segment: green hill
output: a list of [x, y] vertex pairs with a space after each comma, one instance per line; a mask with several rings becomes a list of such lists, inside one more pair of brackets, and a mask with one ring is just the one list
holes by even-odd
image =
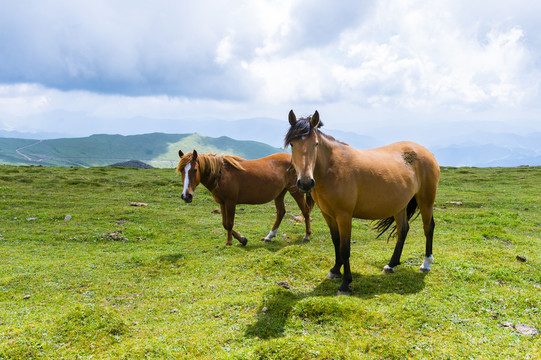
[[17, 165], [26, 164], [25, 158], [17, 153], [18, 148], [22, 152], [26, 147], [36, 143], [38, 140], [33, 140], [13, 138], [0, 138], [0, 164], [12, 164]]
[[209, 153], [230, 154], [249, 159], [260, 158], [282, 150], [256, 141], [238, 141], [225, 136], [217, 138], [206, 137], [199, 134], [175, 134], [153, 133], [149, 134], [127, 136], [117, 135], [94, 135], [83, 138], [71, 138], [44, 140], [35, 140], [0, 138], [0, 164], [58, 166], [104, 166], [121, 161], [132, 160], [140, 160], [150, 164], [155, 167], [171, 167], [175, 165], [178, 159], [178, 150], [182, 149], [185, 153], [194, 149], [202, 153]]

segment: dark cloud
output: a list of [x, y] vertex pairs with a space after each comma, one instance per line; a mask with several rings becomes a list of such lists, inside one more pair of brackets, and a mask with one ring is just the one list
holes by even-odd
[[309, 0], [302, 0], [295, 5], [291, 11], [291, 15], [295, 24], [291, 37], [292, 44], [300, 48], [325, 46], [331, 43], [338, 42], [340, 35], [345, 31], [359, 26], [368, 14], [374, 10], [374, 1], [367, 1], [349, 0], [345, 1]]
[[[495, 108], [502, 105], [514, 107], [526, 104], [538, 107], [541, 33], [538, 20], [541, 6], [529, 0], [502, 2], [455, 0], [432, 2], [394, 0], [390, 1], [265, 0], [197, 1], [158, 0], [150, 2], [136, 2], [129, 0], [78, 2], [71, 0], [19, 0], [0, 2], [0, 85], [0, 100], [3, 113], [25, 113], [40, 109], [71, 108], [73, 98], [81, 95], [70, 90], [84, 90], [85, 96], [99, 95], [100, 99], [79, 105], [86, 111], [93, 112], [97, 104], [109, 99], [107, 107], [121, 113], [126, 111], [126, 105], [115, 108], [116, 94], [135, 97], [134, 102], [154, 102], [153, 95], [165, 95], [188, 103], [182, 110], [200, 114], [211, 104], [217, 107], [207, 112], [222, 115], [224, 108], [244, 109], [264, 105], [271, 109], [309, 103], [309, 109], [318, 104], [349, 104], [353, 107], [409, 109], [428, 108], [433, 110]], [[151, 112], [160, 112], [165, 105], [160, 102]], [[166, 114], [176, 114], [178, 108], [173, 106]], [[25, 93], [27, 87], [33, 89], [31, 94]], [[205, 106], [196, 105], [201, 98]]]
[[36, 2], [3, 2], [0, 9], [0, 83], [37, 83], [62, 90], [86, 90], [94, 92], [133, 95], [166, 94], [192, 97], [208, 97], [226, 99], [242, 99], [250, 93], [252, 84], [242, 75], [243, 69], [238, 63], [228, 64], [218, 64], [215, 60], [217, 47], [227, 33], [227, 9], [220, 9], [219, 1], [210, 8], [188, 2], [177, 3], [164, 1], [152, 2], [142, 6], [129, 1], [114, 2], [115, 6], [97, 1], [83, 7], [80, 3], [64, 1]]

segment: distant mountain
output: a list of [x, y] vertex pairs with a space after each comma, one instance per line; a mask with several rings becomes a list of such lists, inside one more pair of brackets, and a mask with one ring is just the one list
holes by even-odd
[[[63, 138], [76, 136], [81, 137], [94, 132], [83, 127], [75, 129], [69, 125], [69, 120], [75, 118], [87, 124], [92, 124], [92, 129], [109, 128], [108, 132], [132, 135], [130, 124], [138, 124], [137, 133], [151, 133], [158, 132], [182, 134], [189, 134], [198, 133], [210, 137], [218, 137], [225, 136], [238, 140], [256, 141], [271, 145], [272, 147], [279, 148], [283, 147], [284, 138], [289, 128], [286, 111], [283, 120], [263, 117], [234, 120], [210, 119], [160, 119], [159, 124], [151, 118], [139, 117], [115, 119], [113, 129], [110, 125], [111, 121], [77, 112], [57, 111], [41, 114], [38, 118], [29, 117], [32, 121], [42, 123], [65, 124], [66, 131], [70, 131], [73, 135], [69, 136], [52, 133], [29, 133], [0, 130], [0, 137], [34, 139], [38, 140]], [[324, 132], [331, 134], [338, 139], [358, 148], [376, 147], [377, 141], [367, 136], [348, 131], [333, 130], [330, 122], [324, 128]]]
[[325, 129], [324, 132], [329, 135], [333, 136], [335, 139], [345, 143], [355, 148], [360, 149], [367, 149], [374, 148], [379, 146], [386, 145], [384, 143], [373, 138], [369, 136], [360, 135], [356, 133], [352, 132], [348, 132], [332, 129]]
[[[32, 137], [33, 134], [6, 132], [0, 132], [0, 163], [23, 164], [36, 164], [66, 166], [84, 166], [105, 165], [128, 160], [142, 160], [154, 166], [169, 166], [176, 161], [178, 148], [186, 152], [195, 149], [199, 151], [234, 154], [247, 158], [258, 158], [274, 152], [282, 151], [283, 139], [290, 125], [284, 120], [261, 118], [230, 121], [208, 119], [195, 121], [183, 120], [171, 120], [165, 123], [169, 128], [177, 130], [185, 135], [158, 133], [153, 133], [142, 135], [93, 135], [88, 137], [47, 139], [43, 137]], [[477, 128], [468, 128], [465, 123], [455, 124], [459, 129], [454, 132], [449, 128], [418, 131], [416, 135], [405, 133], [391, 136], [385, 132], [374, 132], [361, 135], [352, 131], [344, 131], [325, 127], [323, 131], [339, 140], [359, 149], [375, 148], [394, 141], [405, 140], [413, 140], [425, 146], [434, 153], [441, 166], [453, 166], [496, 167], [500, 166], [541, 165], [541, 133], [537, 132], [523, 135], [505, 132], [497, 132], [499, 128], [490, 128], [485, 131]], [[154, 128], [153, 122], [149, 119], [138, 119], [139, 122], [148, 123], [149, 128]], [[124, 128], [129, 132], [129, 125]], [[52, 134], [40, 134], [44, 136]]]
[[433, 152], [441, 166], [454, 166], [459, 167], [463, 166], [478, 167], [512, 167], [524, 165], [541, 166], [541, 154], [537, 154], [528, 149], [501, 146], [490, 144], [484, 145], [454, 145], [443, 148], [435, 149]]
[[206, 120], [190, 121], [184, 120], [176, 122], [175, 126], [180, 127], [185, 131], [192, 133], [202, 133], [207, 136], [216, 137], [227, 136], [239, 140], [246, 140], [262, 142], [278, 148], [283, 147], [283, 141], [289, 127], [289, 124], [285, 121], [280, 121], [275, 119], [263, 118], [255, 118], [251, 119], [245, 119], [229, 121], [217, 120]]
[[151, 134], [123, 136], [119, 135], [93, 135], [88, 137], [39, 140], [0, 138], [0, 164], [36, 165], [53, 166], [104, 166], [128, 160], [141, 160], [155, 167], [174, 167], [178, 159], [178, 150], [182, 149], [185, 153], [196, 149], [202, 153], [219, 153], [236, 155], [249, 159], [260, 158], [282, 150], [256, 141], [239, 141], [224, 136], [216, 138], [208, 137], [197, 134], [175, 134], [153, 133]]
[[42, 132], [30, 133], [14, 131], [2, 130], [0, 128], [0, 138], [5, 138], [28, 139], [39, 139], [37, 140], [46, 139], [51, 139], [65, 137], [65, 134]]
[[431, 148], [439, 163], [443, 166], [461, 166], [484, 167], [511, 167], [523, 165], [537, 166], [541, 166], [541, 133], [535, 133], [524, 135], [483, 132], [478, 132], [468, 137], [470, 139], [476, 139], [449, 145]]

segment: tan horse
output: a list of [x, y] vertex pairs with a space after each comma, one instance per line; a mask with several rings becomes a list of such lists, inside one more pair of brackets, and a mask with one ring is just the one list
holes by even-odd
[[344, 268], [343, 282], [339, 288], [339, 294], [351, 294], [349, 286], [352, 280], [349, 261], [352, 218], [380, 220], [377, 228], [382, 235], [395, 221], [398, 238], [391, 260], [384, 268], [384, 272], [394, 272], [394, 267], [400, 264], [400, 259], [403, 247], [409, 228], [409, 221], [418, 207], [422, 217], [426, 241], [425, 258], [420, 270], [426, 272], [430, 270], [430, 266], [433, 261], [432, 248], [434, 227], [433, 210], [440, 173], [439, 166], [435, 158], [426, 148], [411, 142], [401, 142], [370, 150], [357, 150], [323, 133], [319, 129], [322, 125], [317, 110], [311, 118], [297, 120], [292, 110], [289, 114], [290, 128], [285, 139], [285, 145], [291, 145], [292, 161], [298, 175], [297, 186], [303, 192], [311, 192], [313, 198], [319, 207], [329, 227], [335, 250], [335, 265], [330, 271], [328, 278], [340, 278], [342, 264]]
[[263, 204], [274, 200], [277, 213], [276, 220], [268, 235], [261, 240], [270, 241], [276, 236], [277, 230], [286, 212], [284, 198], [287, 191], [292, 195], [301, 210], [305, 220], [306, 232], [303, 241], [308, 241], [311, 233], [310, 222], [310, 212], [314, 204], [312, 199], [308, 195], [306, 201], [304, 195], [296, 187], [296, 175], [291, 163], [291, 156], [285, 153], [275, 154], [256, 160], [247, 160], [233, 156], [223, 156], [211, 154], [199, 154], [195, 151], [185, 154], [179, 149], [180, 158], [177, 168], [177, 173], [182, 173], [183, 191], [181, 197], [185, 202], [190, 203], [193, 199], [195, 189], [200, 182], [210, 191], [216, 202], [220, 204], [222, 216], [222, 223], [227, 232], [227, 238], [226, 245], [232, 245], [232, 235], [244, 246], [248, 240], [238, 232], [233, 230], [236, 204]]

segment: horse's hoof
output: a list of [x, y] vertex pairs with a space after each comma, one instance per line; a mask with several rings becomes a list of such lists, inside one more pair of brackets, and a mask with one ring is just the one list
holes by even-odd
[[228, 246], [232, 246], [232, 242], [226, 242], [225, 245]]
[[352, 291], [350, 290], [345, 291], [339, 290], [338, 291], [337, 295], [340, 296], [345, 295], [349, 296], [352, 295]]
[[302, 239], [303, 244], [304, 243], [306, 243], [310, 242], [310, 241], [309, 237], [306, 237]]
[[382, 272], [384, 273], [391, 274], [389, 273], [393, 273], [395, 272], [394, 268], [389, 266], [390, 265], [385, 265], [385, 267], [384, 267]]
[[246, 237], [242, 237], [239, 241], [240, 242], [242, 246], [246, 246], [246, 245], [248, 241]]
[[265, 237], [260, 240], [263, 242], [272, 242], [272, 238], [267, 238]]
[[335, 279], [340, 279], [342, 278], [341, 274], [337, 274], [330, 272], [329, 272], [327, 276], [327, 278], [332, 280]]
[[420, 268], [420, 272], [425, 273], [429, 272], [431, 269], [430, 270], [430, 265], [433, 263], [434, 259], [433, 255], [431, 255], [428, 257], [425, 256], [424, 261]]

